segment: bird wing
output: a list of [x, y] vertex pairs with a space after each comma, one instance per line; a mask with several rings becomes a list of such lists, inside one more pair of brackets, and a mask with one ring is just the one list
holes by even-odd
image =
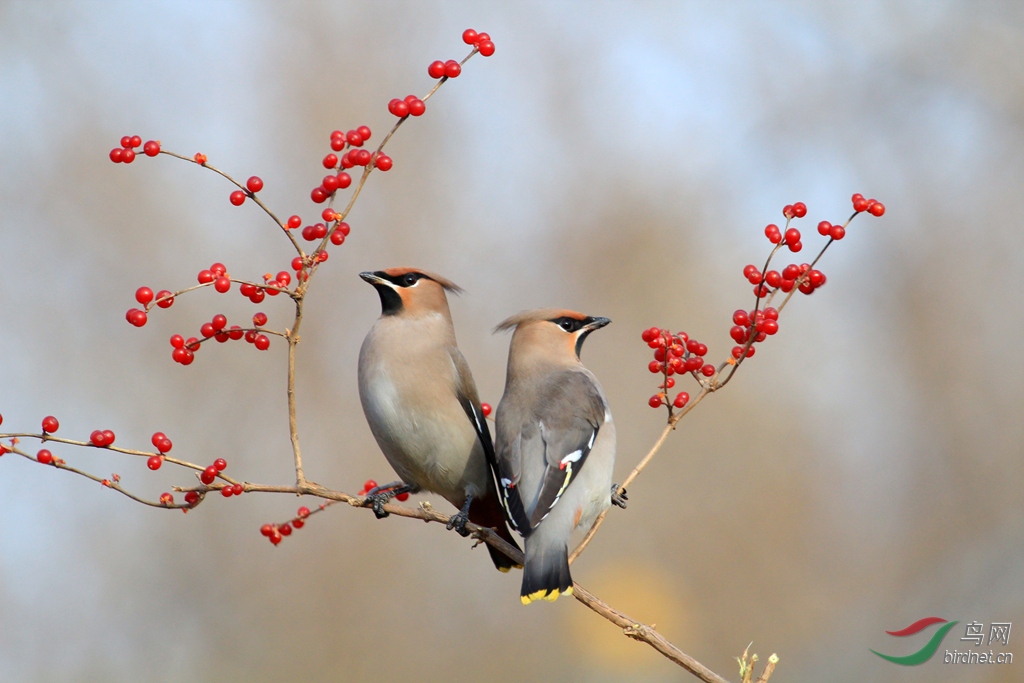
[[[529, 410], [527, 418], [512, 441], [507, 453], [503, 452], [499, 458], [506, 505], [518, 528], [528, 535], [548, 515], [582, 469], [605, 420], [606, 406], [596, 382], [586, 373], [574, 370], [557, 373], [543, 383]], [[543, 468], [539, 492], [530, 512], [526, 513], [516, 485], [522, 467]]]
[[457, 347], [451, 347], [449, 352], [455, 371], [455, 388], [458, 399], [474, 428], [483, 448], [490, 469], [493, 473], [497, 468], [494, 448], [490, 432], [481, 408], [478, 394], [467, 362]]

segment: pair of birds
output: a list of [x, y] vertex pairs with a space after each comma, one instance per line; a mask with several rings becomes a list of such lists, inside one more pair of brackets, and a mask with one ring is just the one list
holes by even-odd
[[[458, 348], [445, 292], [461, 292], [455, 284], [426, 270], [395, 268], [360, 274], [379, 294], [383, 313], [364, 340], [359, 357], [358, 379], [361, 404], [374, 437], [401, 480], [367, 492], [378, 518], [387, 515], [382, 506], [395, 495], [427, 491], [441, 495], [460, 510], [447, 525], [464, 535], [467, 521], [494, 529], [504, 540], [519, 548], [506, 526], [506, 518], [525, 540], [525, 565], [520, 598], [524, 605], [539, 598], [550, 600], [572, 592], [567, 546], [574, 528], [588, 528], [612, 502], [624, 506], [612, 483], [616, 438], [611, 413], [599, 381], [578, 359], [583, 342], [589, 334], [611, 321], [566, 310], [548, 309], [522, 312], [497, 325], [496, 331], [513, 330], [504, 394], [496, 412], [496, 440], [492, 439], [469, 367]], [[492, 561], [501, 572], [519, 565], [488, 544]]]

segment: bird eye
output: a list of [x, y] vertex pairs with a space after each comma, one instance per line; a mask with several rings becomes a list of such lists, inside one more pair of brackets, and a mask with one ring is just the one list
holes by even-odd
[[571, 333], [574, 329], [574, 321], [570, 319], [566, 318], [561, 321], [560, 326], [566, 331]]
[[404, 286], [410, 286], [415, 285], [418, 280], [418, 276], [413, 273], [406, 274], [403, 279]]

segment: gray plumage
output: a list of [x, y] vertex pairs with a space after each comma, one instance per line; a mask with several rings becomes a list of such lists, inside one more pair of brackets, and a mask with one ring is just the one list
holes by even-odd
[[543, 310], [519, 314], [502, 323], [497, 329], [515, 329], [510, 347], [506, 388], [496, 416], [496, 456], [504, 500], [512, 523], [525, 538], [525, 562], [521, 598], [524, 605], [539, 598], [554, 600], [561, 594], [571, 594], [572, 581], [568, 564], [568, 544], [574, 528], [589, 528], [600, 513], [610, 506], [616, 437], [609, 406], [597, 378], [579, 361], [578, 354], [586, 335], [611, 321], [562, 310]]
[[[470, 369], [458, 348], [444, 290], [454, 290], [454, 285], [434, 274], [407, 268], [396, 268], [361, 275], [381, 293], [382, 314], [364, 340], [359, 356], [358, 375], [359, 393], [364, 413], [373, 435], [406, 490], [435, 492], [460, 509], [448, 527], [462, 532], [467, 520], [496, 530], [506, 540], [516, 545], [506, 526], [491, 469], [493, 445]], [[506, 572], [513, 565], [512, 561], [488, 545], [495, 566]], [[385, 502], [399, 488], [393, 487], [378, 494]]]

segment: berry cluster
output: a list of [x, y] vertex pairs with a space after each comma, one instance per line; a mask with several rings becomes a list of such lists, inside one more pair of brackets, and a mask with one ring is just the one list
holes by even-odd
[[670, 402], [668, 392], [676, 385], [673, 375], [699, 372], [705, 375], [714, 374], [714, 366], [704, 363], [704, 356], [707, 352], [707, 346], [690, 337], [684, 332], [673, 334], [669, 330], [653, 327], [641, 333], [642, 338], [654, 352], [654, 358], [648, 366], [651, 373], [661, 373], [663, 377], [659, 392], [651, 397], [648, 402], [650, 406], [656, 408], [666, 405], [677, 408], [683, 408], [689, 400], [689, 393], [680, 391]]
[[[304, 506], [298, 508], [296, 517], [289, 521], [281, 524], [272, 524], [268, 523], [261, 526], [260, 532], [264, 536], [275, 546], [281, 542], [284, 536], [288, 536], [292, 534], [293, 529], [301, 529], [305, 524], [307, 519], [312, 513], [308, 507]], [[325, 505], [321, 505], [320, 510], [324, 509]]]
[[160, 153], [160, 142], [149, 140], [143, 145], [142, 140], [140, 136], [134, 136], [125, 136], [120, 139], [121, 146], [113, 148], [109, 154], [110, 160], [115, 163], [124, 163], [128, 164], [133, 162], [136, 156], [135, 150], [141, 146], [145, 155], [152, 157]]
[[[771, 223], [764, 228], [764, 235], [774, 246], [763, 269], [751, 264], [744, 267], [743, 276], [752, 285], [755, 296], [755, 307], [750, 310], [738, 309], [733, 314], [730, 336], [736, 344], [725, 364], [735, 366], [755, 353], [755, 344], [762, 342], [779, 331], [779, 312], [796, 290], [804, 294], [811, 294], [826, 283], [826, 276], [814, 266], [832, 242], [844, 239], [849, 222], [858, 214], [865, 211], [875, 216], [883, 216], [886, 207], [880, 202], [855, 193], [852, 197], [854, 212], [844, 225], [822, 220], [818, 225], [818, 234], [830, 238], [811, 263], [789, 264], [780, 270], [768, 270], [772, 259], [784, 245], [793, 253], [803, 250], [802, 235], [798, 229], [789, 225], [792, 220], [806, 216], [808, 207], [802, 202], [784, 206], [785, 228]], [[649, 399], [648, 404], [655, 408], [669, 406], [670, 418], [673, 408], [683, 408], [689, 399], [689, 395], [682, 391], [670, 403], [667, 391], [676, 385], [672, 375], [689, 372], [705, 391], [717, 388], [718, 384], [712, 380], [722, 369], [703, 362], [708, 347], [687, 337], [686, 333], [673, 334], [669, 330], [653, 327], [642, 332], [642, 338], [654, 351], [654, 360], [649, 363], [650, 372], [664, 375], [660, 391]], [[779, 291], [788, 296], [777, 309], [768, 305]]]
[[487, 57], [492, 56], [495, 51], [495, 46], [489, 35], [483, 32], [478, 33], [473, 29], [466, 29], [462, 35], [463, 42], [468, 45], [472, 45], [482, 56]]
[[255, 197], [256, 193], [263, 189], [264, 185], [262, 179], [257, 176], [251, 176], [246, 183], [246, 189], [233, 191], [229, 196], [230, 203], [236, 206], [242, 205], [247, 197]]

